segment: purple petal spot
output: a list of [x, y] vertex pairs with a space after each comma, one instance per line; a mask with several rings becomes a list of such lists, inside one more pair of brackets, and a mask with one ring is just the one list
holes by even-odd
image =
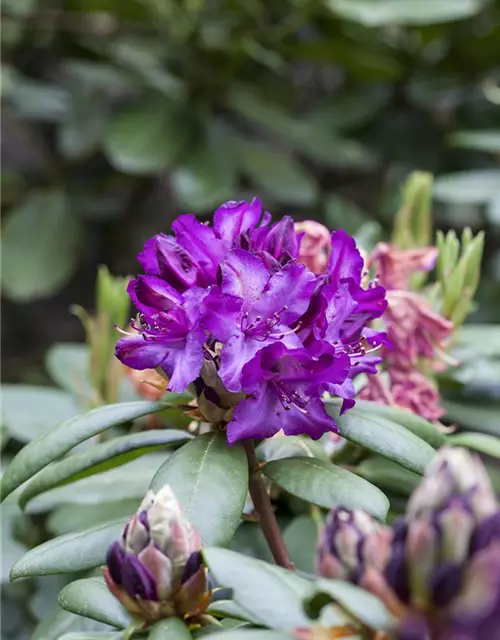
[[433, 604], [439, 607], [443, 607], [449, 604], [453, 598], [457, 595], [461, 588], [462, 566], [456, 563], [446, 563], [436, 568], [431, 578], [431, 584], [432, 600]]
[[150, 570], [135, 556], [131, 554], [126, 554], [122, 566], [122, 583], [128, 594], [133, 598], [141, 598], [147, 600], [158, 600], [157, 585], [154, 577]]
[[477, 525], [472, 537], [470, 547], [470, 555], [474, 554], [484, 549], [494, 542], [500, 542], [500, 510], [492, 515], [484, 519]]
[[183, 570], [181, 578], [181, 583], [183, 583], [190, 579], [199, 569], [202, 565], [202, 556], [200, 551], [194, 551], [189, 557]]
[[121, 585], [122, 583], [122, 567], [125, 556], [125, 552], [123, 551], [119, 542], [115, 542], [108, 548], [106, 556], [106, 561], [111, 577], [116, 584]]

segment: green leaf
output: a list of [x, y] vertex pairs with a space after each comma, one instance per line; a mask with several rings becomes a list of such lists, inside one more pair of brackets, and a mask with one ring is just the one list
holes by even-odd
[[75, 631], [73, 632], [66, 633], [58, 638], [58, 640], [117, 640], [125, 638], [122, 632], [96, 631]]
[[273, 562], [273, 558], [267, 542], [259, 524], [254, 522], [242, 522], [238, 527], [229, 546], [230, 549], [241, 554], [269, 562]]
[[389, 507], [389, 503], [386, 497], [380, 490], [361, 478], [346, 470], [324, 461], [312, 458], [294, 457], [267, 463], [261, 470], [270, 479], [283, 489], [304, 500], [328, 509], [339, 506], [349, 509], [362, 509], [381, 520], [385, 519]]
[[290, 555], [292, 561], [296, 569], [305, 573], [314, 574], [316, 567], [316, 547], [318, 535], [318, 526], [312, 517], [304, 515], [296, 518], [287, 526], [283, 533], [283, 539]]
[[500, 170], [494, 169], [479, 169], [476, 170], [457, 172], [441, 176], [436, 179], [434, 183], [434, 197], [438, 200], [453, 204], [481, 204], [496, 200], [500, 197]]
[[9, 434], [20, 442], [26, 443], [35, 438], [56, 422], [67, 420], [76, 414], [77, 410], [73, 398], [65, 392], [54, 388], [29, 385], [6, 384], [1, 386], [2, 402], [2, 423], [7, 429]]
[[234, 602], [240, 606], [243, 612], [247, 612], [263, 625], [273, 629], [298, 627], [307, 625], [308, 621], [302, 610], [302, 599], [310, 590], [311, 582], [279, 567], [224, 549], [214, 548], [205, 548], [203, 552], [206, 563], [216, 582], [223, 587], [232, 589]]
[[60, 458], [78, 444], [113, 426], [121, 424], [158, 411], [166, 407], [162, 402], [142, 402], [121, 403], [100, 407], [82, 415], [77, 416], [60, 424], [29, 443], [18, 453], [3, 475], [1, 483], [2, 500], [23, 483], [54, 460]]
[[46, 297], [56, 292], [66, 284], [74, 272], [79, 260], [81, 241], [82, 227], [70, 210], [64, 193], [57, 189], [31, 191], [18, 207], [9, 213], [3, 227], [2, 275], [1, 276], [4, 294], [15, 302], [24, 303]]
[[499, 410], [498, 405], [493, 405], [489, 406], [485, 404], [466, 404], [444, 400], [443, 405], [447, 412], [446, 416], [447, 420], [455, 422], [464, 427], [496, 436], [500, 436]]
[[109, 441], [94, 445], [91, 449], [74, 454], [58, 462], [53, 463], [44, 469], [30, 482], [20, 497], [20, 504], [23, 508], [32, 498], [52, 488], [73, 482], [88, 476], [100, 473], [114, 467], [120, 466], [134, 459], [152, 451], [163, 449], [167, 446], [182, 443], [193, 437], [185, 431], [177, 430], [167, 430], [157, 429], [116, 437]]
[[28, 505], [26, 509], [27, 513], [44, 513], [62, 505], [102, 506], [113, 499], [118, 502], [123, 500], [136, 499], [138, 504], [148, 490], [155, 471], [162, 465], [170, 452], [165, 452], [161, 454], [151, 453], [136, 459], [120, 467], [114, 468], [94, 476], [86, 477], [71, 484], [55, 488], [34, 498]]
[[48, 517], [46, 524], [47, 529], [53, 536], [58, 536], [90, 527], [94, 527], [111, 520], [129, 518], [134, 514], [138, 507], [139, 502], [137, 498], [117, 500], [110, 502], [104, 502], [100, 504], [63, 504], [55, 508]]
[[73, 573], [90, 569], [100, 566], [105, 563], [106, 552], [108, 547], [119, 538], [126, 519], [122, 519], [80, 531], [70, 533], [50, 540], [29, 551], [11, 567], [10, 575], [11, 581], [30, 576], [42, 576], [63, 573]]
[[377, 415], [361, 411], [349, 411], [345, 416], [338, 416], [335, 406], [326, 401], [325, 406], [327, 412], [335, 418], [341, 435], [352, 442], [391, 460], [412, 471], [423, 473], [426, 467], [435, 455], [435, 450], [427, 443], [402, 426]]
[[61, 609], [57, 605], [53, 612], [45, 612], [45, 617], [36, 628], [30, 640], [58, 640], [68, 632], [73, 631], [81, 632], [88, 631], [103, 631], [111, 628], [99, 622], [70, 613]]
[[177, 161], [187, 142], [188, 137], [182, 116], [170, 102], [165, 100], [152, 100], [114, 117], [106, 131], [104, 139], [104, 149], [110, 161], [118, 171], [135, 175], [141, 175], [159, 173], [174, 165]]
[[73, 97], [71, 106], [64, 120], [57, 129], [57, 142], [60, 152], [67, 158], [71, 160], [81, 160], [87, 158], [95, 152], [103, 136], [110, 116], [108, 105], [101, 96], [97, 97], [87, 96], [82, 92]]
[[464, 19], [477, 13], [482, 7], [482, 2], [478, 0], [456, 0], [445, 2], [435, 2], [435, 0], [328, 0], [328, 5], [331, 11], [343, 18], [355, 21], [366, 26], [371, 27], [390, 25], [428, 25]]
[[58, 599], [59, 605], [65, 610], [101, 622], [105, 623], [117, 628], [122, 629], [126, 628], [132, 620], [131, 616], [120, 604], [107, 588], [103, 580], [96, 578], [89, 578], [75, 581], [65, 587], [61, 592]]
[[409, 496], [419, 483], [421, 479], [421, 476], [383, 457], [372, 457], [363, 461], [356, 469], [357, 474], [376, 486], [388, 491], [394, 491]]
[[91, 394], [91, 388], [89, 380], [89, 349], [87, 345], [82, 343], [56, 343], [49, 348], [45, 356], [45, 366], [50, 376], [54, 382], [62, 388], [72, 393], [77, 397], [85, 399], [89, 398]]
[[448, 439], [450, 443], [455, 446], [465, 447], [493, 457], [500, 458], [500, 439], [496, 436], [492, 436], [487, 434], [462, 432], [456, 434], [452, 434]]
[[305, 609], [308, 614], [315, 618], [319, 617], [320, 610], [329, 603], [335, 602], [341, 605], [348, 613], [368, 627], [375, 630], [391, 630], [397, 622], [379, 599], [367, 591], [347, 582], [340, 580], [320, 579], [315, 583], [313, 592], [307, 599], [305, 603]]
[[188, 628], [184, 622], [178, 618], [171, 618], [169, 619], [161, 620], [152, 626], [148, 635], [149, 640], [191, 640], [191, 634]]
[[256, 451], [257, 457], [261, 460], [266, 462], [279, 459], [297, 456], [305, 456], [317, 458], [324, 460], [330, 460], [324, 448], [318, 443], [304, 436], [278, 436], [273, 438], [265, 440], [257, 447]]
[[205, 545], [228, 545], [240, 521], [248, 490], [248, 472], [246, 456], [240, 443], [229, 447], [224, 432], [210, 432], [196, 438], [179, 449], [162, 465], [153, 478], [151, 486], [155, 491], [169, 483], [183, 507], [188, 518], [199, 532]]
[[[442, 446], [446, 443], [446, 436], [433, 424], [408, 410], [398, 408], [380, 404], [376, 402], [356, 399], [356, 406], [348, 412], [350, 415], [371, 416], [377, 416], [397, 424], [412, 432], [413, 434], [433, 447], [438, 448]], [[328, 400], [326, 404], [336, 405], [340, 408], [340, 401], [334, 400]], [[336, 418], [339, 415], [337, 410]]]
[[285, 631], [275, 631], [260, 629], [231, 629], [209, 634], [211, 640], [291, 640], [292, 636]]
[[232, 600], [224, 600], [220, 599], [210, 603], [207, 609], [208, 614], [221, 618], [225, 618], [229, 617], [243, 621], [248, 621], [257, 626], [260, 626], [260, 621], [252, 617], [249, 613], [245, 611], [237, 604]]
[[242, 139], [238, 142], [239, 158], [244, 171], [257, 187], [270, 197], [280, 203], [291, 204], [298, 206], [308, 206], [314, 203], [318, 194], [318, 188], [314, 179], [300, 163], [288, 154], [276, 150], [264, 144]]
[[453, 133], [449, 138], [450, 145], [499, 154], [500, 152], [500, 130], [479, 130], [477, 131], [472, 130], [468, 131], [460, 131]]
[[180, 204], [187, 209], [202, 212], [216, 207], [233, 197], [237, 183], [238, 159], [232, 138], [232, 132], [216, 122], [209, 122], [206, 144], [199, 148], [182, 163], [172, 171], [170, 177]]

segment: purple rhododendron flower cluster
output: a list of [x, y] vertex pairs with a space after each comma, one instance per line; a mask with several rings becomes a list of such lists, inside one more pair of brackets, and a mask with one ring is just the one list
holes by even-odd
[[[227, 202], [215, 211], [212, 226], [201, 223], [193, 214], [181, 215], [172, 225], [174, 235], [159, 234], [148, 240], [138, 258], [145, 272], [129, 283], [128, 291], [139, 312], [130, 332], [118, 341], [115, 354], [128, 367], [139, 370], [159, 368], [167, 374], [169, 391], [184, 392], [189, 386], [215, 406], [231, 407], [226, 419], [228, 443], [248, 438], [266, 439], [282, 429], [287, 434], [306, 434], [316, 439], [326, 432], [336, 430], [335, 422], [325, 411], [320, 397], [326, 391], [343, 399], [343, 412], [354, 405], [353, 377], [361, 372], [374, 373], [380, 357], [370, 352], [387, 341], [385, 334], [368, 328], [369, 322], [383, 314], [386, 308], [385, 289], [374, 282], [362, 287], [363, 260], [352, 238], [340, 229], [331, 234], [331, 250], [326, 271], [318, 276], [298, 261], [301, 235], [296, 233], [292, 217], [285, 217], [274, 224], [258, 199], [248, 202]], [[217, 371], [217, 384], [210, 386], [206, 371]]]

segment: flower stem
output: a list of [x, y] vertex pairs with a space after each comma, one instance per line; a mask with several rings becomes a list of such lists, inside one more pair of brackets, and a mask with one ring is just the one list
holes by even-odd
[[260, 524], [276, 564], [289, 570], [293, 571], [294, 567], [285, 544], [267, 492], [261, 477], [258, 463], [252, 440], [246, 440], [243, 444], [247, 457], [249, 468], [249, 490], [255, 508], [260, 518]]

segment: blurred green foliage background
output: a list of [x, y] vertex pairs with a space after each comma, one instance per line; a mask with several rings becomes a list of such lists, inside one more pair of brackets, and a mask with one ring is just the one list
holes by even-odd
[[224, 200], [259, 195], [272, 212], [316, 219], [361, 235], [365, 244], [373, 243], [390, 229], [403, 179], [415, 168], [435, 173], [435, 226], [460, 229], [465, 225], [488, 231], [478, 321], [500, 321], [500, 205], [500, 1], [489, 0], [217, 0], [3, 0], [2, 113], [3, 256], [2, 260], [4, 380], [43, 381], [42, 356], [52, 342], [84, 338], [79, 322], [67, 312], [71, 303], [92, 307], [97, 266], [105, 262], [113, 273], [135, 272], [135, 255], [148, 236], [167, 228], [180, 211], [207, 214]]

